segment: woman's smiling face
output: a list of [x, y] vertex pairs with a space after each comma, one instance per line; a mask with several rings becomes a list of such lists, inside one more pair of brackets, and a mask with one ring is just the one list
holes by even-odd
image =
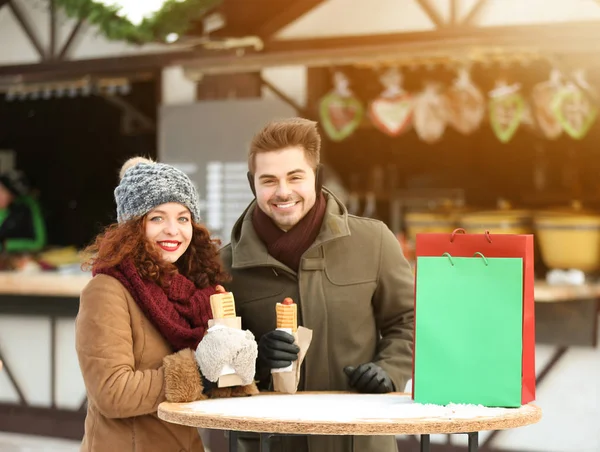
[[167, 203], [157, 206], [146, 215], [145, 220], [145, 230], [147, 239], [158, 247], [164, 260], [171, 263], [176, 262], [185, 252], [190, 244], [193, 233], [192, 223], [190, 211], [184, 206], [178, 203]]

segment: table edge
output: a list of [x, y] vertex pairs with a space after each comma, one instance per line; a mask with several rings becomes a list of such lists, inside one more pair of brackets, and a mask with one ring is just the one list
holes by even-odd
[[412, 434], [446, 434], [475, 432], [489, 430], [503, 430], [521, 427], [534, 424], [540, 421], [542, 417], [542, 410], [534, 404], [528, 404], [512, 413], [498, 417], [481, 417], [464, 419], [454, 419], [426, 418], [410, 419], [402, 418], [385, 422], [356, 422], [310, 421], [267, 419], [254, 419], [235, 416], [203, 416], [202, 413], [176, 412], [168, 409], [170, 405], [178, 405], [165, 402], [158, 406], [158, 417], [167, 422], [201, 428], [262, 433], [318, 435], [389, 435]]

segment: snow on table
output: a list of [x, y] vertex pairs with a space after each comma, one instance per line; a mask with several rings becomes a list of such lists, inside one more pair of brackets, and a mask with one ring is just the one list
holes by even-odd
[[277, 419], [283, 421], [304, 421], [359, 422], [363, 421], [390, 422], [400, 419], [438, 418], [447, 419], [470, 419], [480, 417], [490, 417], [503, 416], [514, 411], [514, 408], [491, 408], [475, 405], [452, 404], [445, 406], [413, 403], [409, 395], [389, 394], [378, 395], [370, 394], [310, 394], [260, 395], [242, 399], [236, 398], [213, 399], [182, 404], [181, 409], [211, 415], [252, 419]]

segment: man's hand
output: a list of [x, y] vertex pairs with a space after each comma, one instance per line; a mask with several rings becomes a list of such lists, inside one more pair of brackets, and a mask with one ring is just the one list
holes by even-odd
[[348, 366], [343, 369], [348, 378], [349, 385], [361, 393], [386, 393], [393, 392], [395, 389], [391, 380], [387, 373], [379, 366], [373, 363], [367, 363], [356, 367], [352, 366]]
[[277, 330], [273, 330], [261, 336], [258, 346], [258, 366], [263, 371], [288, 367], [294, 361], [298, 359], [299, 347], [294, 344], [294, 337], [290, 334], [284, 331]]

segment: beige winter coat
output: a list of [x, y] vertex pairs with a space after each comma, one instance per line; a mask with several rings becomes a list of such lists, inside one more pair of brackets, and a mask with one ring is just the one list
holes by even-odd
[[[79, 311], [76, 322], [76, 348], [88, 398], [88, 406], [81, 452], [204, 452], [197, 429], [164, 422], [156, 416], [158, 405], [165, 400], [165, 372], [170, 375], [170, 366], [176, 369], [185, 383], [192, 384], [194, 396], [184, 395], [184, 399], [196, 399], [201, 397], [202, 388], [191, 350], [186, 349], [173, 356], [172, 349], [141, 311], [132, 297], [122, 284], [110, 276], [100, 274], [94, 277], [82, 291]], [[181, 360], [174, 365], [174, 359]]]

